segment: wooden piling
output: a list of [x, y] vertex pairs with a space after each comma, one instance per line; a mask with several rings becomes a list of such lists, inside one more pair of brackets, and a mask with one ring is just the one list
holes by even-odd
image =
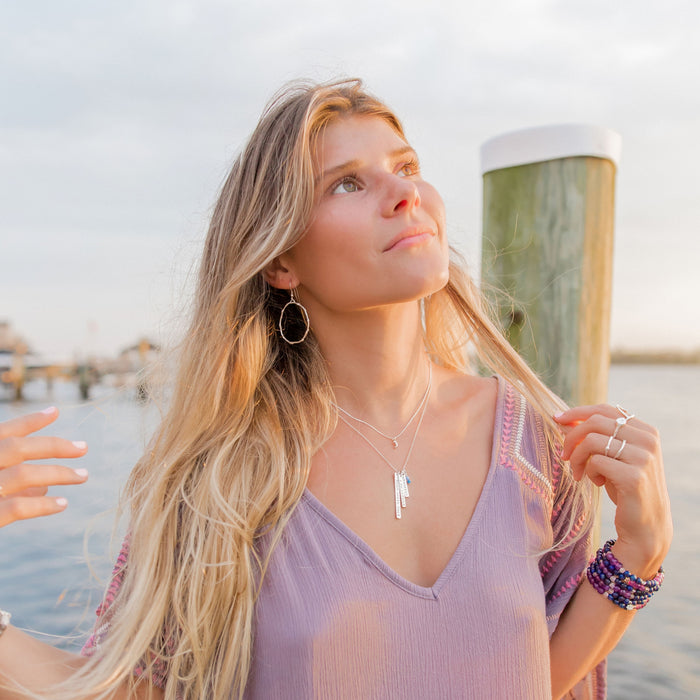
[[14, 401], [20, 401], [23, 399], [23, 391], [27, 376], [25, 357], [28, 351], [28, 347], [25, 343], [21, 341], [17, 343], [12, 356], [12, 364], [10, 372], [14, 389]]
[[609, 364], [609, 334], [611, 302], [615, 175], [621, 146], [620, 135], [605, 128], [587, 126], [563, 125], [525, 130], [496, 137], [482, 145], [483, 201], [482, 284], [487, 297], [496, 304], [502, 326], [510, 342], [550, 387], [570, 404], [598, 403], [606, 399]]

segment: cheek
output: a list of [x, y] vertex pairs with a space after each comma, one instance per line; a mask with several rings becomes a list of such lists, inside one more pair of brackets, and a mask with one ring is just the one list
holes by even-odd
[[345, 231], [318, 226], [314, 226], [291, 252], [290, 261], [294, 270], [300, 278], [305, 287], [317, 291], [324, 288], [342, 286], [345, 278], [354, 267], [362, 248], [351, 230]]
[[346, 212], [338, 207], [339, 210], [318, 217], [297, 247], [296, 256], [297, 262], [303, 265], [307, 273], [313, 273], [316, 265], [321, 263], [328, 266], [339, 266], [344, 263], [351, 264], [353, 260], [363, 258], [373, 245], [371, 235], [364, 235], [367, 230], [372, 228], [361, 218], [362, 212]]
[[441, 233], [443, 233], [446, 221], [445, 208], [444, 202], [436, 189], [427, 182], [423, 182], [419, 191], [422, 201], [422, 205], [431, 216], [438, 224]]

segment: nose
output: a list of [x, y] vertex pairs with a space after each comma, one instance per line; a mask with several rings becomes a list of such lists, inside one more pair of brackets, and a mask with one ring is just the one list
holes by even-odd
[[383, 215], [389, 217], [405, 210], [410, 211], [420, 206], [420, 195], [416, 184], [413, 180], [393, 174], [387, 174], [386, 192], [383, 207]]

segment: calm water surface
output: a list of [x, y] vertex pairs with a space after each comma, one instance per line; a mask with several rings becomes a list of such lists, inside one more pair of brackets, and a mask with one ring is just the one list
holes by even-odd
[[[92, 402], [78, 403], [76, 387], [57, 384], [51, 397], [42, 383], [29, 386], [25, 403], [18, 405], [0, 399], [0, 420], [56, 403], [62, 411], [55, 430], [68, 438], [88, 440], [90, 452], [80, 463], [91, 471], [90, 481], [78, 489], [55, 489], [69, 498], [69, 507], [63, 514], [47, 519], [13, 524], [2, 532], [2, 565], [0, 569], [0, 606], [11, 611], [16, 625], [39, 632], [67, 648], [79, 648], [90, 628], [122, 531], [112, 537], [114, 515], [111, 511], [127, 473], [140, 454], [148, 434], [158, 418], [154, 407], [139, 405], [130, 394], [118, 394], [99, 387]], [[675, 539], [665, 565], [668, 575], [661, 591], [639, 615], [609, 660], [609, 696], [610, 700], [700, 698], [700, 518], [700, 412], [700, 367], [656, 366], [614, 366], [611, 371], [609, 397], [660, 428], [664, 444], [667, 475], [674, 511]], [[603, 509], [602, 537], [614, 536], [611, 507]], [[87, 529], [89, 537], [87, 561], [83, 539]]]

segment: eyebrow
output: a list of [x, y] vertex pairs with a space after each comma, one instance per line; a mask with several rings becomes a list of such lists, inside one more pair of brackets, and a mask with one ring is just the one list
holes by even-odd
[[[315, 183], [316, 185], [335, 174], [343, 171], [356, 169], [361, 165], [361, 161], [357, 159], [353, 159], [334, 166], [324, 171], [315, 177]], [[388, 153], [388, 157], [390, 160], [394, 160], [408, 153], [413, 153], [417, 159], [417, 155], [413, 147], [406, 145]]]

